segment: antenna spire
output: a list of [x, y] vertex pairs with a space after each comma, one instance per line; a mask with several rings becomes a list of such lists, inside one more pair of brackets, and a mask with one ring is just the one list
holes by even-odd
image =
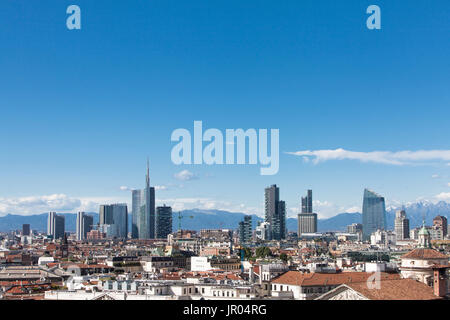
[[149, 159], [147, 156], [147, 168], [146, 181], [146, 185], [148, 188], [150, 184], [149, 171]]

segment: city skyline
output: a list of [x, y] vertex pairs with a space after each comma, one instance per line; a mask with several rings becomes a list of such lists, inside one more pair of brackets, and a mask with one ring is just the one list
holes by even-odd
[[[21, 5], [21, 1], [1, 4], [1, 19], [8, 27], [0, 30], [4, 45], [0, 54], [3, 123], [0, 132], [5, 137], [0, 144], [6, 155], [0, 159], [0, 215], [54, 212], [97, 211], [98, 204], [127, 202], [130, 207], [129, 189], [140, 189], [145, 156], [149, 156], [155, 169], [152, 175], [158, 205], [167, 204], [175, 209], [217, 209], [263, 215], [265, 202], [259, 190], [274, 183], [282, 187], [288, 217], [295, 217], [299, 210], [298, 197], [302, 190], [315, 189], [315, 210], [322, 219], [341, 212], [361, 212], [361, 190], [368, 187], [386, 196], [386, 206], [412, 202], [421, 199], [450, 201], [450, 151], [448, 145], [449, 64], [448, 19], [444, 9], [449, 3], [438, 0], [436, 5], [416, 4], [405, 9], [403, 4], [381, 1], [384, 28], [373, 32], [366, 28], [366, 4], [355, 1], [340, 3], [243, 3], [239, 2], [168, 5], [164, 3], [120, 4], [112, 7], [97, 3], [83, 3], [83, 29], [69, 32], [64, 23], [66, 7], [45, 3]], [[174, 165], [170, 159], [172, 131], [178, 128], [191, 128], [196, 120], [223, 132], [228, 128], [277, 128], [280, 133], [280, 165], [278, 175], [259, 176], [259, 166], [239, 165]], [[18, 7], [27, 19], [15, 19]], [[114, 149], [114, 156], [104, 157]], [[245, 194], [240, 190], [253, 190]]]

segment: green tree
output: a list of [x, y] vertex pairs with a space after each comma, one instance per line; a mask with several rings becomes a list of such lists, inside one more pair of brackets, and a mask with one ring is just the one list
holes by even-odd
[[244, 259], [246, 260], [250, 260], [252, 257], [252, 252], [250, 248], [246, 247], [243, 248], [244, 252]]
[[268, 247], [262, 246], [264, 247], [258, 247], [256, 250], [256, 257], [260, 258], [264, 258], [272, 255], [271, 251]]
[[282, 261], [286, 263], [289, 259], [289, 258], [286, 253], [281, 253], [279, 257]]

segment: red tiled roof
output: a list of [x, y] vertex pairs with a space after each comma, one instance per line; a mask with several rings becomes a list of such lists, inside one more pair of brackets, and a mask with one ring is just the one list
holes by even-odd
[[431, 287], [421, 282], [411, 279], [399, 279], [397, 280], [382, 280], [380, 283], [380, 289], [369, 289], [366, 284], [362, 282], [345, 284], [349, 287], [371, 300], [429, 300], [442, 299], [439, 297], [435, 296]]
[[[361, 282], [366, 282], [369, 277], [374, 274], [363, 272], [346, 272], [333, 274], [317, 273], [303, 273], [296, 271], [289, 271], [285, 273], [272, 280], [272, 283], [305, 286], [324, 286], [329, 285], [334, 286], [348, 283]], [[400, 278], [399, 274], [395, 274], [381, 273], [381, 279], [398, 279]]]
[[436, 250], [427, 248], [417, 248], [403, 255], [401, 258], [412, 259], [424, 259], [422, 260], [431, 259], [448, 259], [449, 257], [443, 254]]

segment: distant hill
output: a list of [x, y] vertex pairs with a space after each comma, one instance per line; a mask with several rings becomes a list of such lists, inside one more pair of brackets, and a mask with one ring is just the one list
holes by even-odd
[[[195, 209], [182, 211], [181, 228], [195, 230], [206, 229], [215, 229], [219, 228], [230, 229], [237, 229], [239, 222], [243, 220], [245, 214], [220, 210], [206, 210]], [[427, 225], [431, 225], [434, 217], [438, 215], [446, 216], [450, 221], [450, 203], [442, 201], [435, 204], [428, 202], [418, 202], [406, 206], [405, 210], [410, 221], [411, 228], [420, 226], [424, 216]], [[5, 232], [11, 230], [18, 230], [22, 228], [22, 224], [29, 223], [32, 230], [46, 231], [47, 227], [47, 213], [25, 216], [9, 214], [0, 218], [0, 231]], [[333, 231], [345, 231], [347, 226], [353, 223], [362, 223], [362, 213], [340, 213], [330, 218], [318, 220], [318, 232]], [[75, 232], [76, 226], [76, 213], [65, 213], [66, 221], [66, 231]], [[386, 215], [387, 219], [388, 228], [392, 230], [394, 225], [395, 211], [400, 208], [388, 208]], [[297, 231], [297, 218], [288, 218], [286, 222], [289, 231]], [[177, 230], [179, 221], [177, 212], [173, 214], [173, 230]], [[256, 215], [252, 215], [253, 221], [253, 228], [255, 228], [258, 221], [263, 221], [262, 218]], [[88, 213], [94, 216], [94, 224], [98, 224], [99, 218], [98, 213]], [[131, 230], [131, 215], [129, 215], [129, 230]]]

